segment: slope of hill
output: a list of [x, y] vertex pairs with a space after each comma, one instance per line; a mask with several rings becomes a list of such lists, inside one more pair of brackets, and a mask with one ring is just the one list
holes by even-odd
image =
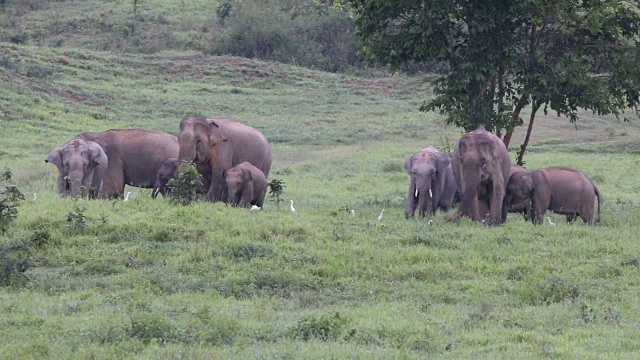
[[[640, 246], [636, 239], [640, 192], [635, 175], [639, 142], [638, 124], [585, 115], [577, 130], [564, 119], [540, 117], [527, 164], [533, 168], [560, 164], [578, 167], [594, 179], [603, 195], [602, 222], [594, 226], [566, 224], [562, 216], [549, 214], [558, 226], [534, 226], [513, 215], [503, 227], [489, 228], [465, 220], [449, 224], [441, 213], [426, 219], [403, 219], [408, 177], [402, 167], [407, 154], [429, 144], [455, 143], [461, 131], [441, 124], [439, 115], [418, 113], [417, 108], [432, 93], [427, 79], [376, 73], [367, 78], [319, 72], [298, 67], [229, 57], [214, 57], [191, 53], [167, 53], [152, 55], [119, 54], [76, 48], [46, 48], [0, 43], [0, 169], [10, 168], [14, 183], [28, 196], [19, 205], [19, 216], [0, 237], [0, 358], [164, 358], [296, 358], [454, 358], [458, 359], [535, 358], [632, 358], [640, 352], [638, 297]], [[272, 200], [260, 212], [201, 202], [189, 207], [171, 205], [166, 199], [150, 199], [150, 190], [133, 188], [129, 202], [60, 198], [55, 189], [56, 170], [42, 161], [49, 151], [82, 131], [124, 127], [143, 127], [177, 133], [179, 120], [185, 115], [232, 116], [261, 130], [271, 140], [275, 155], [271, 177], [285, 181], [284, 200], [295, 199], [298, 215]], [[384, 219], [376, 220], [384, 207]]]

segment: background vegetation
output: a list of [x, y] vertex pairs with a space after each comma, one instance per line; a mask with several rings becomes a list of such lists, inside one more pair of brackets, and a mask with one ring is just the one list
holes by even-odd
[[[432, 96], [430, 78], [374, 73], [359, 77], [311, 70], [302, 67], [192, 51], [133, 54], [84, 46], [79, 33], [57, 48], [0, 42], [0, 171], [6, 167], [14, 176], [0, 184], [0, 190], [15, 184], [26, 197], [17, 201], [18, 216], [8, 226], [0, 241], [0, 358], [309, 358], [586, 358], [633, 358], [640, 350], [637, 285], [640, 280], [640, 246], [637, 241], [640, 195], [637, 176], [640, 131], [636, 117], [629, 124], [583, 112], [577, 125], [550, 115], [539, 118], [526, 166], [533, 168], [562, 164], [580, 169], [593, 179], [603, 194], [602, 222], [596, 226], [566, 225], [562, 217], [551, 215], [558, 226], [534, 226], [513, 215], [503, 227], [489, 228], [466, 221], [446, 223], [441, 212], [430, 220], [405, 221], [403, 211], [409, 177], [402, 168], [407, 154], [430, 144], [443, 145], [456, 142], [461, 130], [442, 124], [440, 116], [417, 111], [424, 98]], [[56, 168], [43, 162], [49, 151], [82, 131], [127, 127], [142, 127], [176, 133], [180, 119], [185, 115], [232, 116], [263, 131], [275, 149], [271, 178], [283, 179], [286, 203], [267, 202], [263, 211], [251, 211], [202, 202], [180, 207], [164, 199], [151, 200], [150, 189], [129, 188], [130, 201], [91, 201], [60, 198], [55, 189]], [[131, 13], [130, 1], [66, 2], [86, 11], [103, 7], [121, 22]], [[140, 1], [140, 17], [146, 6], [179, 17], [180, 11], [162, 2]], [[57, 18], [62, 22], [81, 17], [72, 5]], [[45, 19], [49, 6], [23, 15]], [[288, 200], [293, 198], [298, 216], [288, 211]], [[47, 18], [37, 27], [47, 29], [53, 18]], [[195, 19], [205, 12], [193, 11], [188, 14]], [[94, 43], [109, 40], [96, 34]], [[375, 220], [384, 207], [383, 221]]]

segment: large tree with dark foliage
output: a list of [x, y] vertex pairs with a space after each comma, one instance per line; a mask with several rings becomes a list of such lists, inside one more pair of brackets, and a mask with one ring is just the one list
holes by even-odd
[[531, 106], [531, 116], [525, 142], [520, 149], [517, 161], [521, 163], [538, 109], [555, 111], [575, 122], [578, 108], [588, 109], [602, 115], [611, 114], [618, 116], [628, 108], [637, 112], [640, 90], [640, 9], [637, 1], [574, 0], [348, 0], [367, 60], [389, 64], [394, 70], [408, 62], [438, 62], [442, 64], [439, 77], [435, 84], [435, 97], [422, 103], [421, 111], [438, 111], [446, 116], [446, 122], [471, 130], [481, 124], [501, 137], [508, 147], [515, 127], [522, 125], [521, 112], [526, 106]]

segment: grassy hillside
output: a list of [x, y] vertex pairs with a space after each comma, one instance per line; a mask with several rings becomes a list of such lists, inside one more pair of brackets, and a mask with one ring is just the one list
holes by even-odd
[[[372, 73], [369, 78], [315, 72], [302, 68], [229, 57], [210, 57], [192, 53], [140, 55], [105, 53], [76, 48], [42, 48], [1, 43], [0, 48], [0, 168], [8, 167], [14, 174], [13, 182], [26, 194], [18, 216], [0, 242], [0, 358], [178, 358], [199, 359], [222, 358], [454, 358], [459, 359], [532, 358], [632, 359], [640, 350], [637, 285], [640, 280], [640, 247], [636, 239], [640, 209], [640, 188], [635, 177], [640, 139], [637, 118], [629, 124], [585, 114], [577, 129], [565, 119], [539, 118], [527, 164], [531, 168], [563, 164], [581, 169], [595, 181], [603, 195], [602, 222], [595, 226], [567, 225], [561, 216], [551, 215], [558, 226], [534, 226], [513, 215], [503, 227], [489, 228], [466, 221], [447, 223], [439, 213], [430, 227], [425, 219], [404, 221], [403, 209], [409, 179], [402, 167], [407, 154], [429, 144], [455, 143], [461, 131], [441, 124], [437, 115], [416, 112], [421, 102], [431, 94], [428, 80]], [[271, 177], [284, 180], [286, 200], [294, 199], [299, 215], [290, 214], [287, 204], [267, 203], [263, 212], [229, 208], [221, 204], [199, 203], [189, 207], [171, 206], [166, 199], [151, 200], [149, 190], [133, 188], [130, 202], [61, 199], [55, 191], [55, 168], [42, 162], [49, 151], [82, 131], [139, 126], [176, 134], [179, 120], [185, 115], [232, 116], [261, 130], [272, 143], [275, 155]], [[384, 221], [375, 220], [384, 207]]]

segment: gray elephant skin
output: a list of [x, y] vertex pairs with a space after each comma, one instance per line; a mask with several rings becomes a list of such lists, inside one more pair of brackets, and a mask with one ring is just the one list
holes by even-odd
[[103, 184], [103, 178], [108, 166], [108, 158], [101, 146], [94, 142], [88, 141], [81, 139], [74, 139], [60, 147], [55, 148], [48, 156], [45, 162], [53, 164], [57, 167], [58, 171], [57, 187], [60, 194], [64, 196], [68, 195], [77, 196], [88, 196], [91, 198], [96, 198], [102, 190]]
[[177, 178], [178, 174], [178, 170], [180, 163], [179, 158], [173, 157], [164, 160], [161, 165], [156, 177], [153, 188], [152, 197], [155, 199], [159, 193], [165, 196], [169, 193], [168, 182], [172, 179]]
[[[182, 119], [178, 138], [180, 144], [179, 157], [180, 161], [194, 162], [198, 171], [203, 177], [203, 181], [208, 188], [206, 198], [210, 201], [224, 201], [228, 198], [226, 182], [223, 177], [223, 172], [245, 161], [249, 162], [262, 171], [267, 178], [272, 162], [271, 148], [265, 136], [256, 129], [227, 118], [213, 119], [186, 116]], [[263, 197], [260, 202], [264, 201]]]
[[[507, 184], [507, 188], [503, 202], [503, 222], [505, 222], [508, 213], [518, 213], [524, 215], [526, 220], [531, 208], [531, 198], [519, 192], [525, 189], [518, 189], [516, 184], [521, 183], [521, 175], [516, 175], [519, 174], [528, 173], [527, 169], [519, 165], [511, 164], [509, 175], [509, 180]], [[515, 201], [516, 198], [520, 200]]]
[[477, 222], [488, 220], [488, 225], [500, 225], [503, 220], [503, 202], [509, 177], [510, 167], [510, 162], [507, 149], [501, 139], [485, 130], [483, 126], [462, 136], [455, 148], [451, 159], [453, 171], [461, 201], [459, 212], [460, 216], [466, 216]]
[[246, 207], [254, 205], [262, 208], [267, 189], [267, 179], [262, 171], [248, 162], [244, 162], [222, 172], [225, 180], [228, 191], [228, 202], [237, 207]]
[[409, 154], [405, 164], [405, 168], [410, 176], [410, 182], [406, 207], [405, 208], [405, 218], [414, 217], [416, 207], [420, 216], [425, 216], [426, 213], [434, 214], [438, 208], [447, 212], [451, 207], [456, 189], [456, 184], [453, 175], [450, 157], [433, 146], [429, 146], [416, 153]]
[[595, 217], [595, 208], [597, 199], [597, 210], [599, 219], [600, 207], [600, 192], [593, 182], [584, 174], [576, 169], [560, 166], [555, 166], [522, 173], [514, 174], [509, 184], [509, 203], [518, 204], [528, 200], [532, 201], [529, 213], [529, 219], [535, 224], [541, 224], [544, 220], [546, 209], [559, 214], [565, 214], [569, 223], [580, 217], [585, 223], [593, 224]]
[[[102, 173], [102, 186], [97, 195], [100, 198], [113, 198], [122, 197], [125, 185], [144, 188], [149, 188], [153, 187], [158, 171], [164, 160], [171, 157], [177, 157], [179, 152], [179, 145], [176, 137], [162, 132], [143, 129], [112, 129], [100, 132], [83, 132], [74, 139], [97, 144], [102, 149], [108, 160], [108, 164]], [[79, 164], [74, 167], [70, 167], [69, 171], [86, 172], [78, 168]], [[97, 182], [96, 175], [94, 170], [93, 183]]]

